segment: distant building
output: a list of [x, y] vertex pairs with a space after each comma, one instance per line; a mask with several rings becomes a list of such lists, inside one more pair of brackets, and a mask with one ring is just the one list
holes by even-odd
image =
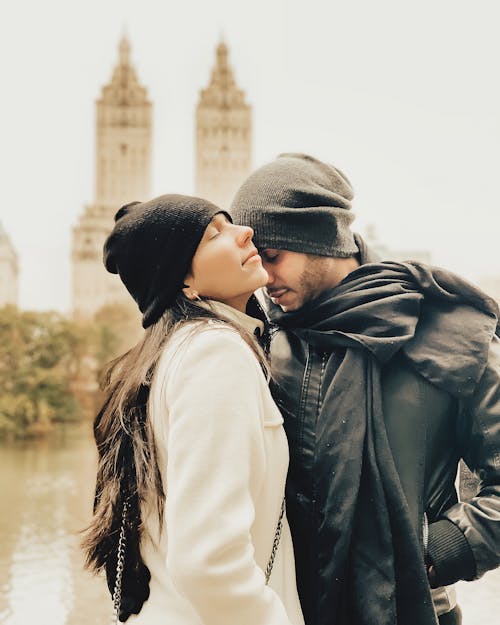
[[411, 260], [427, 263], [432, 263], [430, 251], [422, 249], [413, 249], [409, 248], [405, 249], [399, 249], [391, 248], [380, 241], [377, 235], [375, 224], [370, 224], [366, 229], [364, 236], [364, 238], [371, 249], [379, 255], [382, 260], [402, 261]]
[[196, 194], [210, 200], [222, 208], [227, 209], [237, 189], [252, 170], [252, 109], [245, 101], [245, 93], [236, 85], [232, 70], [228, 62], [228, 46], [222, 41], [216, 48], [216, 64], [212, 71], [210, 82], [207, 88], [201, 90], [196, 112]]
[[[121, 205], [136, 200], [148, 200], [151, 196], [152, 105], [148, 98], [146, 88], [140, 85], [134, 68], [130, 60], [130, 43], [124, 36], [119, 45], [119, 59], [109, 84], [103, 87], [101, 97], [96, 104], [95, 198], [93, 203], [85, 208], [73, 230], [72, 251], [72, 285], [73, 313], [76, 318], [90, 318], [103, 307], [112, 304], [130, 304], [131, 300], [117, 276], [106, 273], [102, 263], [102, 250], [105, 239], [113, 227], [113, 216]], [[245, 101], [245, 93], [237, 87], [228, 59], [228, 46], [222, 42], [216, 48], [216, 60], [208, 87], [201, 90], [196, 112], [196, 194], [209, 199], [223, 208], [228, 208], [234, 193], [252, 169], [252, 109]]]
[[148, 98], [146, 88], [140, 85], [134, 68], [130, 60], [130, 43], [124, 36], [119, 45], [119, 59], [109, 84], [103, 87], [101, 97], [96, 104], [95, 198], [93, 203], [86, 207], [73, 231], [72, 254], [72, 277], [73, 313], [76, 318], [90, 317], [105, 305], [118, 303], [129, 304], [130, 297], [117, 276], [108, 274], [102, 264], [102, 254], [103, 244], [113, 225], [114, 214], [122, 205], [135, 200], [143, 201], [150, 198], [151, 192], [152, 105]]
[[18, 306], [18, 258], [17, 253], [9, 237], [0, 222], [0, 307], [10, 304]]

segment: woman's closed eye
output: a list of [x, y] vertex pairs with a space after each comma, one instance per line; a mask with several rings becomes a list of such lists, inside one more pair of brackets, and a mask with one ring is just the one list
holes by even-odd
[[206, 232], [205, 236], [206, 240], [211, 240], [217, 237], [222, 231], [223, 230], [215, 225], [209, 225]]

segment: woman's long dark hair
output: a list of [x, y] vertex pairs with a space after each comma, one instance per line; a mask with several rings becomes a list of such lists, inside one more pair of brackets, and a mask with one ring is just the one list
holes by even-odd
[[[267, 358], [254, 337], [242, 327], [218, 314], [207, 306], [189, 300], [181, 292], [170, 309], [165, 312], [158, 322], [146, 329], [140, 342], [123, 355], [109, 363], [104, 375], [105, 402], [94, 423], [94, 435], [98, 453], [98, 464], [93, 519], [86, 531], [83, 543], [87, 567], [96, 572], [115, 563], [123, 506], [127, 501], [127, 541], [134, 546], [132, 560], [140, 558], [138, 549], [142, 533], [141, 504], [153, 505], [159, 515], [160, 527], [163, 522], [165, 494], [160, 473], [156, 446], [147, 408], [150, 387], [156, 365], [166, 343], [176, 328], [185, 323], [194, 321], [205, 322], [210, 319], [228, 323], [237, 330], [252, 350], [266, 373], [268, 369]], [[253, 296], [247, 312], [264, 320], [264, 313]], [[201, 323], [193, 325], [193, 332], [202, 327]], [[138, 566], [137, 562], [131, 562], [131, 566]]]

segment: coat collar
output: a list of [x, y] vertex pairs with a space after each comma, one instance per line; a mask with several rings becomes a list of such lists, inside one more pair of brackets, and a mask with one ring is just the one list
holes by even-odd
[[219, 315], [244, 327], [249, 333], [254, 335], [258, 329], [259, 335], [262, 335], [264, 329], [264, 325], [263, 321], [250, 316], [224, 303], [213, 300], [204, 300], [201, 304], [206, 308]]

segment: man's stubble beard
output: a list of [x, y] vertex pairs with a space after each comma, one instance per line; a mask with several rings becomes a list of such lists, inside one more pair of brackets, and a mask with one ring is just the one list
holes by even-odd
[[305, 269], [299, 278], [299, 284], [298, 303], [297, 310], [309, 302], [317, 298], [325, 289], [325, 274], [328, 270], [329, 261], [329, 257], [321, 256], [309, 256], [307, 262]]

